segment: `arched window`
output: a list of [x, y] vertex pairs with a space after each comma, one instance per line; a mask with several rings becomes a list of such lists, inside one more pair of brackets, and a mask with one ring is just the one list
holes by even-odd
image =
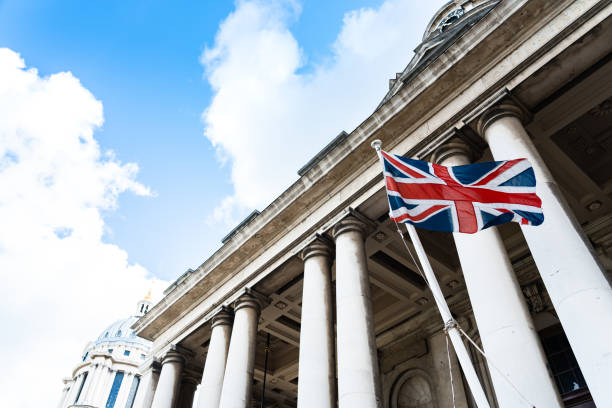
[[424, 373], [419, 372], [422, 370], [410, 370], [400, 375], [393, 388], [391, 403], [391, 408], [437, 408], [430, 384]]
[[122, 331], [120, 330], [119, 329], [116, 336], [118, 337], [121, 337]]

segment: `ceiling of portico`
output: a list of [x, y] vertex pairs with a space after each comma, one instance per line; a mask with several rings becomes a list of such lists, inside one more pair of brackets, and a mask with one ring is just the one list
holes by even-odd
[[[598, 150], [609, 149], [612, 130], [612, 116], [608, 105], [599, 97], [579, 109], [574, 105], [575, 117], [563, 117], [564, 123], [549, 132], [543, 132], [541, 122], [576, 99], [574, 93], [559, 97], [535, 115], [528, 129], [587, 231], [590, 222], [611, 216], [610, 176], [608, 161], [612, 155], [607, 153], [600, 157], [604, 164], [585, 163], [584, 154], [588, 155], [590, 145], [597, 144]], [[417, 328], [438, 317], [433, 311], [432, 300], [394, 225], [386, 218], [387, 206], [384, 191], [379, 191], [362, 204], [357, 210], [376, 224], [376, 228], [367, 236], [366, 245], [378, 349], [393, 347], [398, 328], [413, 324]], [[254, 289], [269, 299], [269, 303], [262, 310], [257, 341], [254, 389], [254, 398], [260, 398], [266, 355], [266, 340], [270, 333], [266, 394], [267, 406], [295, 407], [297, 394], [299, 343], [303, 263], [296, 254], [257, 284]], [[451, 234], [421, 231], [420, 234], [446, 297], [452, 300], [454, 296], [465, 298], [465, 287]], [[511, 223], [499, 229], [522, 285], [537, 279], [537, 274], [519, 227]], [[192, 364], [202, 368], [210, 334], [210, 327], [205, 324], [180, 343], [196, 353]], [[605, 66], [575, 86], [573, 92], [591, 92], [590, 87], [602, 84], [599, 79], [603, 73], [612, 72], [612, 66]], [[585, 198], [596, 197], [602, 200], [602, 206], [592, 212], [585, 207]], [[577, 125], [584, 141], [572, 139], [573, 133], [567, 131]], [[597, 232], [593, 237], [610, 237], [612, 229], [612, 220], [606, 233]], [[332, 277], [336, 270], [332, 264]]]
[[[571, 47], [513, 90], [512, 94], [534, 114], [528, 129], [580, 221], [587, 230], [597, 221], [612, 214], [612, 189], [610, 178], [612, 117], [603, 102], [612, 95], [612, 65], [605, 55], [609, 52], [610, 24], [609, 20], [581, 40], [577, 48]], [[432, 301], [394, 225], [386, 218], [387, 204], [384, 193], [381, 189], [356, 209], [375, 222], [378, 227], [367, 237], [366, 248], [373, 303], [375, 326], [379, 348], [391, 347], [390, 339], [397, 338], [393, 334], [401, 325], [422, 325], [424, 317], [431, 318]], [[262, 312], [257, 340], [254, 397], [259, 398], [264, 372], [266, 340], [270, 333], [270, 342], [266, 394], [271, 406], [294, 407], [297, 393], [297, 377], [303, 264], [298, 256], [292, 256], [258, 283], [254, 289], [269, 299]], [[420, 233], [446, 296], [461, 295], [465, 289], [451, 234], [424, 232]], [[522, 284], [537, 278], [531, 257], [518, 226], [511, 224], [499, 228], [505, 244]], [[190, 364], [201, 372], [210, 336], [210, 324], [205, 324], [192, 332], [179, 344], [195, 353]], [[612, 220], [606, 233], [604, 229], [594, 232], [595, 242], [612, 241]], [[595, 201], [600, 201], [602, 206], [593, 210], [587, 207]], [[598, 152], [599, 164], [592, 157], [591, 151]], [[579, 132], [570, 132], [573, 125]], [[585, 54], [584, 49], [592, 50]]]

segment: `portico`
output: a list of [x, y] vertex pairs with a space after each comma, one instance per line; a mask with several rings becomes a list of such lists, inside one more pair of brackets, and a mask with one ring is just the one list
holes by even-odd
[[[608, 281], [612, 265], [612, 179], [608, 165], [612, 165], [612, 68], [610, 39], [612, 6], [603, 1], [565, 2], [538, 0], [508, 2], [486, 1], [466, 2], [462, 19], [436, 37], [437, 26], [460, 4], [450, 3], [433, 19], [414, 60], [393, 81], [379, 108], [350, 134], [342, 134], [300, 171], [298, 181], [261, 213], [239, 225], [216, 253], [195, 270], [187, 272], [166, 291], [165, 298], [134, 326], [138, 335], [153, 341], [135, 407], [175, 408], [190, 405], [197, 384], [196, 407], [246, 408], [261, 402], [265, 376], [265, 407], [452, 407], [453, 394], [457, 407], [475, 407], [452, 350], [448, 353], [441, 320], [427, 286], [387, 214], [388, 209], [377, 158], [368, 143], [381, 138], [387, 151], [449, 165], [526, 156], [535, 167], [546, 220], [540, 228], [509, 224], [473, 235], [419, 232], [456, 321], [484, 348], [501, 374], [472, 349], [472, 356], [492, 407], [520, 407], [524, 397], [539, 407], [577, 407], [612, 406], [612, 394], [606, 385], [612, 378], [612, 348], [607, 340], [612, 321], [612, 293]], [[449, 41], [439, 49], [434, 39]]]

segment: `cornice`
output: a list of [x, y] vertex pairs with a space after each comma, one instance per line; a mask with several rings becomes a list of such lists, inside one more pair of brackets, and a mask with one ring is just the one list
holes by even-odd
[[[453, 70], [463, 75], [461, 85], [463, 89], [480, 78], [483, 67], [480, 58], [469, 54], [476, 48], [486, 48], [485, 42], [494, 34], [502, 41], [505, 35], [514, 40], [503, 43], [507, 50], [500, 48], [488, 66], [498, 62], [533, 32], [533, 27], [544, 25], [567, 6], [567, 1], [542, 0], [538, 2], [519, 0], [500, 4], [446, 51], [443, 58], [436, 60], [362, 123], [347, 137], [330, 151], [324, 159], [318, 162], [207, 260], [200, 267], [137, 322], [132, 326], [142, 337], [154, 339], [160, 331], [161, 327], [146, 331], [150, 325], [178, 304], [185, 295], [185, 304], [180, 304], [180, 313], [173, 310], [171, 320], [163, 324], [166, 328], [198, 304], [188, 299], [201, 298], [215, 288], [204, 283], [209, 275], [223, 276], [228, 279], [262, 254], [283, 235], [283, 231], [300, 226], [314, 207], [303, 208], [303, 203], [313, 201], [321, 205], [322, 200], [336, 193], [348, 183], [347, 178], [374, 165], [376, 160], [368, 144], [374, 138], [382, 139], [387, 150], [391, 149], [439, 110], [442, 103], [461, 90], [456, 87], [457, 76], [448, 75]], [[425, 138], [413, 137], [415, 149], [421, 149], [485, 100], [498, 92], [500, 88], [490, 88], [485, 94], [473, 96], [471, 103], [438, 127], [431, 129]], [[313, 220], [297, 240], [305, 239], [313, 234], [326, 220]], [[509, 32], [510, 27], [502, 27], [521, 13], [522, 32]], [[271, 255], [269, 260], [263, 263], [262, 269], [283, 255], [281, 251]], [[539, 7], [545, 10], [532, 16], [526, 12]], [[559, 35], [554, 39], [559, 42], [564, 38]], [[291, 243], [283, 251], [291, 251]], [[525, 66], [516, 66], [517, 73]], [[549, 49], [555, 44], [550, 43], [545, 46]], [[526, 58], [536, 59], [536, 55]], [[461, 68], [456, 67], [461, 60]]]

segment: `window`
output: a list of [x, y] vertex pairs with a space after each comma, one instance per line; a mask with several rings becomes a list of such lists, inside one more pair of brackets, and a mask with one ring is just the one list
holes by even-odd
[[121, 329], [120, 331], [119, 329], [116, 335], [117, 337], [121, 337], [122, 333]]
[[134, 403], [135, 397], [139, 386], [140, 378], [139, 376], [135, 376], [132, 383], [128, 396], [125, 408], [132, 408]]
[[391, 403], [391, 408], [435, 408], [432, 389], [428, 380], [418, 369], [413, 369], [402, 374], [397, 380], [392, 390]]
[[109, 335], [109, 332], [106, 332], [104, 336], [106, 339]]
[[146, 356], [145, 354], [141, 354], [140, 356], [141, 360], [144, 360]]
[[80, 382], [79, 388], [74, 401], [73, 403], [76, 404], [78, 401], [84, 386], [86, 380], [88, 375], [88, 371], [83, 374], [83, 377], [81, 383]]
[[122, 372], [117, 372], [114, 379], [111, 390], [106, 403], [105, 408], [114, 408], [118, 393], [121, 386], [122, 380], [123, 382], [124, 373]]
[[113, 353], [113, 349], [108, 349], [108, 353], [111, 354]]
[[125, 350], [124, 352], [124, 356], [129, 356], [130, 355], [130, 351], [129, 350]]
[[87, 358], [88, 356], [88, 352], [86, 352], [83, 357], [82, 359], [83, 363]]
[[564, 402], [569, 403], [591, 401], [590, 395], [585, 381], [566, 336], [560, 325], [541, 330], [540, 335], [543, 347], [550, 366], [551, 371], [559, 392]]

